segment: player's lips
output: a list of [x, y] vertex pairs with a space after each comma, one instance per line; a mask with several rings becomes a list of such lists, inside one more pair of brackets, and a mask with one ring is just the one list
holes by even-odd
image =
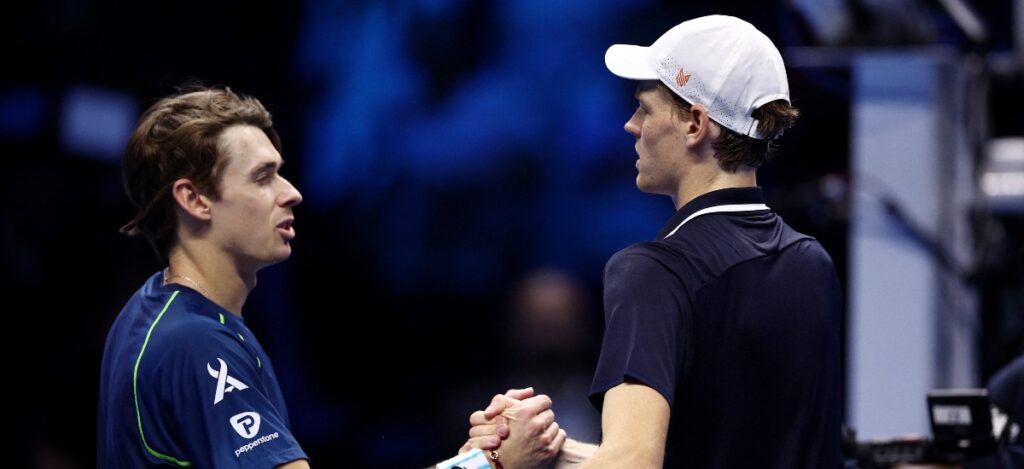
[[284, 237], [286, 241], [294, 238], [296, 234], [292, 225], [294, 221], [294, 217], [289, 217], [277, 225], [278, 232]]

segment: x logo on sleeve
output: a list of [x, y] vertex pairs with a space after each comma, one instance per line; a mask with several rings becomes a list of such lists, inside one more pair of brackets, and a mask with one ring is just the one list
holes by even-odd
[[247, 389], [249, 387], [237, 379], [228, 375], [227, 364], [218, 356], [217, 360], [219, 363], [219, 370], [215, 370], [208, 362], [207, 367], [209, 375], [218, 381], [214, 400], [215, 405], [223, 400], [225, 393], [237, 390], [239, 391]]

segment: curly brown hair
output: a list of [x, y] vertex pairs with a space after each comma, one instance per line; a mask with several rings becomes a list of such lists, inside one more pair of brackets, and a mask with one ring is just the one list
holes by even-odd
[[[758, 131], [767, 138], [759, 139], [740, 134], [723, 126], [721, 135], [711, 144], [721, 168], [728, 172], [735, 172], [742, 166], [757, 168], [771, 159], [777, 149], [776, 139], [781, 136], [784, 130], [793, 127], [801, 112], [785, 100], [775, 100], [761, 106], [753, 112], [753, 116], [758, 122]], [[690, 119], [692, 105], [680, 97], [664, 84], [658, 81], [657, 86], [674, 99], [677, 117], [686, 121]]]
[[184, 178], [192, 181], [200, 192], [215, 199], [219, 198], [220, 174], [225, 164], [217, 141], [226, 128], [236, 125], [249, 125], [262, 129], [277, 150], [281, 151], [279, 137], [273, 127], [271, 115], [256, 98], [236, 93], [229, 88], [215, 88], [191, 85], [177, 94], [158, 100], [142, 115], [128, 142], [122, 162], [124, 186], [128, 197], [138, 210], [134, 218], [119, 230], [129, 236], [142, 235], [151, 243], [161, 261], [166, 262], [170, 251], [176, 242], [177, 221], [170, 189], [176, 180]]

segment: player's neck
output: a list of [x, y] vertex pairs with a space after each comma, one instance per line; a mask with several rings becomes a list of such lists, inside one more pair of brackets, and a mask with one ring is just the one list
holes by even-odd
[[701, 195], [717, 190], [729, 188], [757, 187], [756, 172], [754, 168], [745, 167], [731, 173], [724, 171], [717, 167], [717, 162], [715, 162], [716, 167], [688, 172], [679, 185], [676, 197], [672, 198], [677, 210]]
[[165, 283], [177, 283], [196, 290], [218, 305], [236, 315], [241, 316], [243, 306], [249, 293], [256, 283], [255, 272], [247, 275], [230, 259], [222, 253], [200, 249], [195, 246], [179, 246], [173, 249], [169, 257], [169, 264], [165, 274]]

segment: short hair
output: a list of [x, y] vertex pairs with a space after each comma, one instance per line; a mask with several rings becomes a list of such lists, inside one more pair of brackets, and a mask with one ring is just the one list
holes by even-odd
[[138, 208], [135, 217], [120, 229], [121, 233], [131, 236], [142, 235], [147, 239], [162, 262], [166, 262], [171, 250], [177, 242], [177, 221], [171, 189], [174, 182], [182, 178], [190, 179], [200, 192], [215, 199], [219, 198], [221, 173], [225, 164], [217, 141], [226, 128], [237, 125], [249, 125], [262, 129], [277, 150], [281, 151], [279, 138], [272, 126], [271, 115], [256, 98], [233, 92], [230, 88], [220, 88], [191, 85], [177, 94], [161, 99], [152, 105], [141, 117], [127, 144], [122, 163], [124, 185], [128, 198]]
[[[721, 125], [722, 133], [711, 145], [721, 168], [728, 172], [735, 172], [742, 166], [757, 168], [771, 159], [777, 149], [776, 139], [781, 136], [784, 130], [792, 128], [800, 114], [798, 109], [785, 100], [779, 99], [765, 104], [755, 110], [752, 115], [758, 122], [758, 131], [766, 138], [758, 139], [740, 134]], [[656, 85], [672, 97], [678, 117], [686, 121], [690, 120], [690, 112], [692, 105], [680, 97], [667, 86], [659, 81]]]

